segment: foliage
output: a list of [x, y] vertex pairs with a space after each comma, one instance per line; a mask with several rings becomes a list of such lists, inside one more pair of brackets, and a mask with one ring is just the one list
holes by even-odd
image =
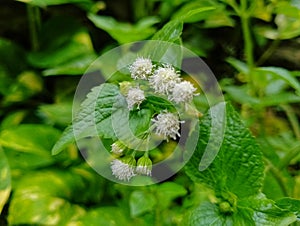
[[[299, 225], [300, 181], [299, 167], [300, 161], [300, 113], [298, 108], [300, 100], [299, 63], [300, 6], [297, 0], [278, 0], [274, 1], [256, 0], [180, 0], [136, 1], [50, 0], [28, 0], [10, 1], [1, 2], [0, 17], [4, 19], [0, 31], [0, 225], [219, 225]], [[184, 169], [166, 181], [156, 184], [140, 187], [125, 186], [105, 179], [90, 167], [93, 162], [100, 161], [102, 157], [81, 155], [75, 143], [73, 129], [77, 128], [76, 138], [92, 135], [101, 137], [104, 147], [109, 147], [117, 138], [111, 126], [111, 117], [120, 117], [120, 125], [124, 124], [121, 115], [113, 115], [116, 100], [123, 93], [118, 83], [128, 79], [121, 70], [110, 82], [92, 88], [83, 101], [71, 126], [73, 99], [80, 76], [84, 74], [97, 57], [118, 45], [146, 39], [165, 41], [185, 46], [203, 58], [214, 72], [225, 96], [226, 102], [209, 107], [203, 94], [194, 97], [195, 108], [205, 114], [200, 119], [199, 139], [194, 154]], [[130, 113], [131, 130], [136, 134], [141, 134], [150, 123], [152, 115], [169, 104], [153, 97], [141, 109]], [[151, 151], [149, 156], [158, 161], [170, 155], [170, 146], [177, 144], [172, 140]], [[224, 132], [224, 139], [217, 154], [212, 146], [211, 152], [205, 153], [209, 142], [216, 141], [220, 133]], [[223, 131], [211, 129], [213, 116], [227, 124]], [[169, 46], [158, 50], [147, 44], [144, 51], [159, 57]], [[97, 134], [91, 133], [93, 125], [89, 124], [97, 111]], [[110, 69], [108, 64], [97, 65], [104, 76]], [[91, 137], [82, 143], [88, 151], [93, 144]], [[134, 179], [152, 184], [152, 178], [142, 176]], [[181, 64], [181, 56], [175, 59], [177, 65]], [[225, 119], [220, 112], [223, 107], [226, 111]]]

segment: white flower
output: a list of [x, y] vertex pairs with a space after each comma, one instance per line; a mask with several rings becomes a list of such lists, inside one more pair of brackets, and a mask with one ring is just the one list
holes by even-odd
[[116, 159], [111, 162], [111, 167], [112, 173], [117, 179], [125, 181], [129, 181], [132, 177], [136, 175], [134, 172], [134, 166], [133, 166], [128, 163], [126, 163], [120, 160]]
[[111, 145], [112, 150], [111, 148], [111, 152], [117, 155], [122, 155], [122, 154], [124, 150], [124, 148], [118, 141], [114, 143]]
[[147, 78], [152, 72], [153, 65], [152, 64], [151, 60], [147, 58], [139, 57], [138, 57], [129, 68], [131, 75], [132, 78], [135, 79], [147, 79]]
[[180, 123], [183, 123], [183, 121], [179, 121], [179, 119], [177, 115], [172, 113], [166, 112], [164, 112], [157, 115], [156, 119], [152, 119], [152, 120], [154, 123], [155, 132], [159, 135], [163, 136], [167, 141], [169, 136], [175, 140], [177, 135], [180, 137], [179, 131], [180, 127]]
[[152, 166], [152, 162], [149, 157], [148, 157], [144, 155], [144, 156], [141, 157], [137, 162], [136, 173], [142, 175], [151, 176]]
[[127, 94], [126, 99], [128, 105], [128, 109], [131, 110], [133, 109], [134, 105], [137, 105], [139, 108], [139, 106], [145, 98], [144, 91], [142, 90], [138, 87], [133, 87], [129, 89]]
[[149, 77], [149, 82], [152, 87], [156, 93], [165, 94], [169, 94], [176, 83], [180, 82], [180, 80], [179, 75], [171, 65], [165, 65], [164, 67], [160, 67], [155, 71], [153, 75]]
[[181, 103], [187, 103], [192, 101], [194, 94], [195, 96], [194, 91], [195, 93], [196, 89], [190, 82], [186, 81], [182, 81], [182, 82], [175, 84], [172, 90], [172, 92], [169, 98], [171, 100], [178, 104]]

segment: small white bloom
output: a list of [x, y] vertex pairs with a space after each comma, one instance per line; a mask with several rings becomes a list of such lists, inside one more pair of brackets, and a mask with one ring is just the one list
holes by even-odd
[[152, 172], [152, 162], [150, 158], [146, 156], [142, 156], [137, 162], [136, 173], [142, 175], [151, 176]]
[[175, 84], [172, 90], [172, 92], [169, 98], [171, 100], [178, 104], [181, 103], [187, 103], [192, 101], [194, 94], [195, 96], [194, 91], [195, 93], [196, 89], [190, 82], [186, 81], [182, 81], [182, 82]]
[[139, 106], [145, 99], [144, 91], [142, 90], [138, 87], [133, 87], [129, 89], [127, 94], [126, 99], [128, 105], [128, 109], [131, 110], [133, 109], [134, 105], [137, 105], [139, 108]]
[[116, 142], [112, 144], [111, 147], [111, 149], [112, 147], [111, 152], [117, 155], [122, 155], [122, 154], [124, 150], [124, 149], [119, 142]]
[[151, 171], [151, 167], [147, 166], [143, 166], [139, 165], [136, 167], [136, 170], [137, 174], [149, 176], [151, 176], [152, 172]]
[[147, 78], [152, 72], [153, 65], [152, 64], [151, 60], [147, 58], [139, 57], [138, 57], [129, 68], [131, 75], [132, 78], [135, 79], [147, 79]]
[[111, 162], [111, 167], [112, 173], [117, 179], [125, 181], [129, 181], [134, 175], [135, 177], [134, 168], [133, 166], [123, 162], [123, 161], [116, 159]]
[[164, 67], [160, 67], [155, 71], [153, 75], [149, 77], [149, 82], [152, 87], [156, 93], [165, 94], [169, 94], [176, 83], [180, 82], [180, 80], [179, 75], [171, 65], [165, 65]]
[[177, 115], [169, 112], [164, 112], [157, 115], [156, 119], [152, 119], [152, 120], [154, 123], [155, 132], [159, 135], [163, 136], [167, 141], [169, 136], [175, 140], [177, 135], [180, 137], [179, 131], [180, 127], [180, 123], [183, 123], [183, 121], [179, 121], [179, 119]]

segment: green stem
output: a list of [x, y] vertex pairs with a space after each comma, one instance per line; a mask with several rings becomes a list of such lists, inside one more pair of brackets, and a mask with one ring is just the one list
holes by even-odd
[[249, 18], [250, 20], [250, 18], [247, 5], [247, 0], [241, 0], [241, 8], [240, 15], [239, 15], [241, 19], [244, 42], [244, 45], [246, 58], [247, 64], [250, 70], [250, 73], [254, 65], [253, 52], [253, 44], [251, 36]]
[[269, 169], [271, 173], [274, 177], [278, 183], [282, 191], [284, 196], [288, 197], [290, 196], [287, 188], [285, 178], [282, 174], [280, 170], [273, 165], [267, 158], [264, 158], [264, 160], [267, 164], [268, 165], [267, 170]]
[[28, 21], [30, 37], [31, 45], [32, 50], [35, 51], [39, 49], [39, 43], [38, 34], [41, 24], [40, 13], [39, 8], [35, 6], [31, 6], [29, 3], [27, 6]]
[[283, 170], [285, 168], [290, 164], [291, 160], [292, 160], [299, 155], [300, 151], [300, 144], [299, 144], [295, 146], [291, 149], [289, 151], [283, 158], [281, 161], [281, 162], [278, 167], [279, 170]]
[[295, 135], [298, 140], [300, 140], [300, 127], [297, 116], [296, 115], [293, 109], [293, 108], [288, 105], [280, 105], [280, 107], [284, 110], [291, 125]]
[[261, 56], [258, 60], [256, 64], [256, 65], [260, 65], [262, 64], [272, 55], [279, 45], [281, 41], [280, 39], [275, 39], [271, 44]]

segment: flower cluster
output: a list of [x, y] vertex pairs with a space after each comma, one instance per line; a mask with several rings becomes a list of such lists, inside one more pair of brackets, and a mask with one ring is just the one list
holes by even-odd
[[[175, 105], [184, 106], [187, 112], [189, 104], [196, 94], [196, 89], [191, 82], [182, 80], [178, 71], [170, 64], [166, 64], [154, 65], [151, 59], [142, 57], [138, 57], [129, 67], [130, 74], [133, 81], [128, 83], [128, 81], [120, 83], [120, 91], [126, 97], [127, 106], [130, 111], [138, 109], [139, 111], [141, 103], [147, 100], [146, 96], [151, 95], [157, 95], [161, 97], [164, 97]], [[128, 181], [133, 177], [137, 175], [141, 175], [152, 176], [152, 162], [147, 152], [136, 161], [135, 156], [136, 150], [127, 149], [119, 140], [111, 145], [111, 151], [117, 158], [111, 162], [112, 173], [118, 180]], [[146, 134], [154, 133], [164, 140], [168, 142], [170, 138], [176, 140], [180, 135], [180, 124], [185, 122], [184, 121], [180, 121], [178, 113], [174, 113], [168, 106], [162, 111], [162, 102], [158, 112], [154, 110], [153, 118], [151, 120], [152, 124]], [[152, 103], [150, 102], [154, 109], [155, 109], [157, 102]], [[150, 106], [146, 104], [142, 106]]]
[[[179, 74], [172, 65], [168, 64], [164, 64], [156, 68], [152, 63], [151, 59], [140, 57], [138, 57], [132, 64], [129, 68], [131, 75], [131, 77], [135, 80], [139, 79], [148, 80], [150, 88], [152, 88], [155, 93], [162, 95], [166, 95], [169, 100], [177, 104], [187, 104], [191, 102], [195, 93], [196, 89], [193, 84], [188, 81], [182, 81]], [[131, 87], [126, 96], [129, 111], [133, 109], [136, 104], [137, 108], [145, 99], [144, 91], [137, 87]]]

